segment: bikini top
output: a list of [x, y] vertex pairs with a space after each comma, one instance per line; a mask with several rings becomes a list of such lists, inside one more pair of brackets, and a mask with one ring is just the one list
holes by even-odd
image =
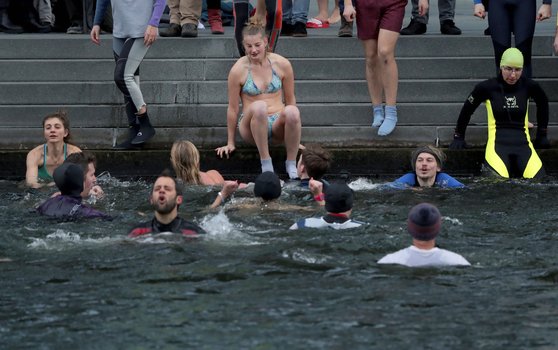
[[[251, 66], [249, 66], [248, 71], [248, 75], [246, 80], [242, 88], [242, 92], [247, 94], [251, 96], [254, 96], [266, 93], [273, 93], [279, 91], [282, 87], [281, 78], [278, 76], [273, 68], [271, 68], [272, 72], [272, 78], [266, 89], [263, 91], [258, 88], [253, 79], [251, 72]], [[271, 61], [268, 60], [271, 66]]]
[[[47, 161], [47, 156], [48, 148], [47, 150], [47, 145], [46, 142], [43, 146], [43, 151], [44, 155], [43, 160], [43, 164], [42, 166], [38, 168], [38, 179], [48, 181], [53, 181], [53, 177], [49, 174], [46, 167]], [[64, 155], [64, 160], [66, 159], [67, 155], [67, 144], [64, 143], [63, 149]]]

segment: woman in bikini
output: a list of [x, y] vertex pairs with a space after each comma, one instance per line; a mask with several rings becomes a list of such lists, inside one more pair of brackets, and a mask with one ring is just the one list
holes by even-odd
[[[274, 170], [269, 150], [269, 142], [285, 144], [287, 158], [285, 163], [287, 172], [290, 178], [297, 178], [296, 159], [301, 137], [301, 126], [300, 113], [297, 107], [294, 92], [294, 74], [290, 62], [285, 58], [277, 54], [268, 52], [268, 40], [263, 26], [256, 21], [252, 21], [243, 31], [243, 44], [247, 55], [240, 58], [231, 69], [228, 78], [228, 94], [229, 102], [227, 112], [228, 144], [216, 149], [217, 155], [229, 157], [235, 149], [235, 137], [237, 124], [243, 141], [257, 146], [261, 162], [262, 172]], [[239, 118], [240, 100], [242, 104], [242, 112]]]
[[65, 112], [59, 112], [45, 116], [43, 120], [43, 130], [46, 141], [45, 143], [36, 147], [29, 152], [26, 159], [26, 185], [33, 188], [39, 188], [47, 184], [52, 185], [54, 184], [52, 176], [54, 169], [61, 165], [69, 154], [81, 152], [80, 148], [69, 143], [71, 137], [69, 120]]

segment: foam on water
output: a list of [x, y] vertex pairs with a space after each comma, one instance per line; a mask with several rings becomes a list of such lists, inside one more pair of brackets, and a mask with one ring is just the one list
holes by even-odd
[[30, 237], [31, 242], [26, 246], [31, 249], [60, 250], [82, 245], [103, 245], [121, 241], [122, 238], [107, 237], [95, 238], [86, 237], [82, 238], [80, 234], [61, 229], [57, 229], [52, 233], [48, 234], [45, 238]]

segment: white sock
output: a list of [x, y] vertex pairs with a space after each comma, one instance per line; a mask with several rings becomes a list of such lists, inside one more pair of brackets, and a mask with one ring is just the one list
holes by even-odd
[[261, 159], [261, 163], [262, 173], [267, 171], [274, 172], [274, 170], [271, 157], [268, 159]]
[[298, 178], [297, 168], [296, 165], [296, 161], [294, 160], [286, 160], [285, 163], [285, 167], [290, 179], [293, 179]]

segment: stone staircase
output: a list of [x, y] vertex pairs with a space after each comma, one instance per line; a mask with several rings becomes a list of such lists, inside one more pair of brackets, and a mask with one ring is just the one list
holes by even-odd
[[[203, 34], [197, 39], [163, 38], [156, 42], [141, 67], [142, 88], [157, 135], [141, 152], [112, 152], [111, 147], [124, 132], [127, 124], [122, 105], [122, 96], [112, 81], [113, 63], [110, 36], [103, 36], [101, 48], [93, 45], [85, 35], [48, 34], [44, 35], [0, 35], [0, 153], [4, 154], [2, 164], [13, 158], [19, 173], [21, 158], [27, 150], [43, 142], [40, 120], [47, 114], [62, 108], [69, 112], [74, 139], [80, 147], [96, 151], [110, 163], [142, 158], [149, 152], [155, 158], [160, 157], [157, 166], [168, 163], [168, 150], [175, 139], [190, 139], [207, 155], [212, 155], [212, 149], [226, 142], [227, 73], [237, 57], [236, 46], [232, 35], [218, 36]], [[360, 150], [368, 160], [371, 150], [382, 152], [415, 147], [420, 144], [438, 142], [442, 147], [449, 144], [462, 103], [477, 82], [495, 75], [490, 38], [464, 35], [456, 37], [435, 35], [399, 38], [397, 52], [400, 80], [398, 97], [399, 125], [389, 137], [379, 137], [371, 126], [371, 107], [364, 77], [363, 49], [357, 38], [339, 38], [333, 35], [303, 38], [281, 38], [276, 52], [291, 60], [295, 74], [297, 102], [303, 119], [302, 143], [317, 142], [343, 155], [336, 158], [342, 168], [351, 168], [350, 157], [345, 161], [346, 151]], [[552, 55], [552, 37], [548, 35], [535, 36], [533, 51], [534, 76], [546, 91], [551, 102], [549, 137], [553, 142], [557, 139], [558, 65]], [[472, 118], [467, 134], [467, 142], [477, 148], [476, 159], [486, 140], [486, 111], [480, 107]], [[253, 173], [259, 170], [255, 148], [242, 143], [238, 136], [239, 159], [244, 159]], [[247, 167], [237, 168], [209, 156], [208, 162], [226, 173], [245, 172]], [[0, 171], [0, 177], [16, 176], [13, 172]], [[387, 167], [383, 172], [396, 173], [401, 169]], [[368, 173], [383, 173], [377, 167]], [[282, 160], [282, 156], [276, 155], [274, 161]]]

